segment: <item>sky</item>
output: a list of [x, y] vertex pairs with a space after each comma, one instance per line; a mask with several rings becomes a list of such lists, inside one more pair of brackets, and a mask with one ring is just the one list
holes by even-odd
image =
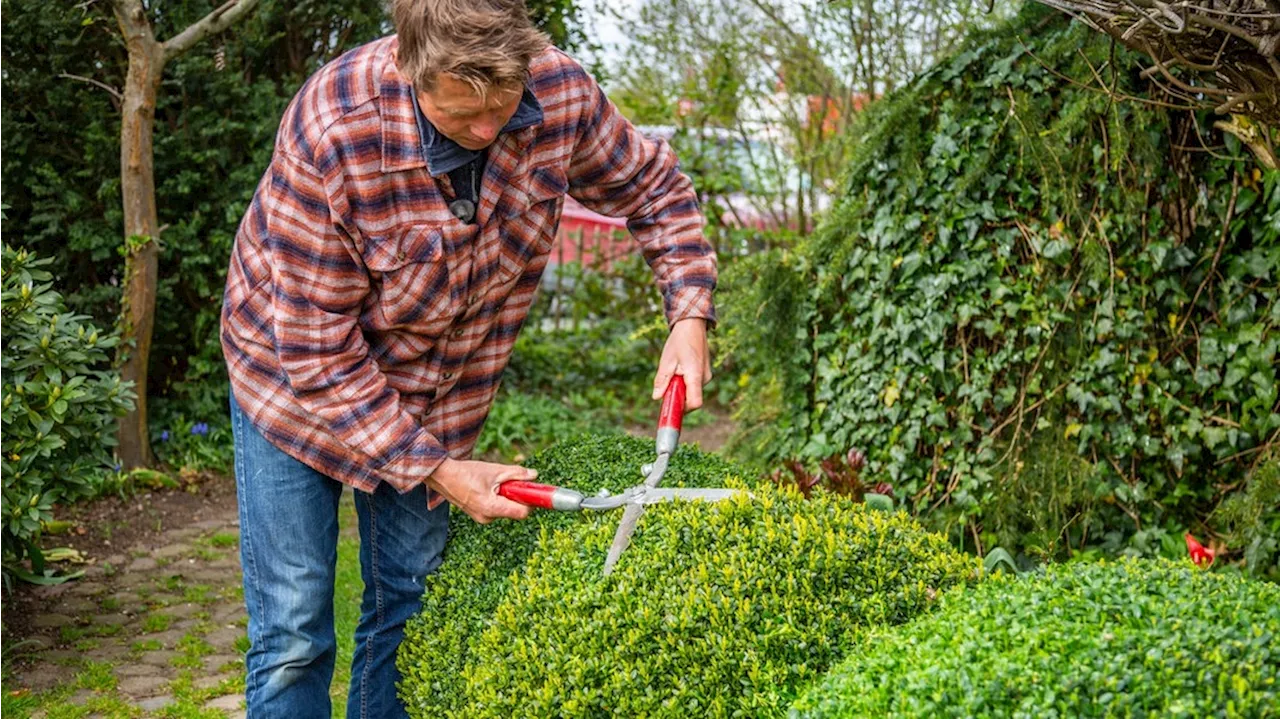
[[626, 51], [628, 43], [628, 35], [626, 31], [626, 18], [638, 17], [643, 0], [585, 0], [582, 16], [589, 37], [593, 37], [601, 47], [599, 53], [583, 53], [579, 59], [588, 64], [597, 59], [606, 68], [615, 67]]

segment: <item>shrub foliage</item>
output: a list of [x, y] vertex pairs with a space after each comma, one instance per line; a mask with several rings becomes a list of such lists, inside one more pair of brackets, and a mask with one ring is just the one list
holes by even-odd
[[802, 719], [825, 717], [985, 716], [990, 717], [1201, 716], [1276, 717], [1280, 700], [1280, 587], [1231, 574], [1203, 572], [1186, 561], [1124, 560], [1113, 563], [1052, 565], [1042, 577], [992, 580], [975, 589], [943, 597], [939, 611], [903, 627], [869, 633], [860, 650], [798, 701], [793, 716]]
[[[463, 703], [465, 674], [472, 661], [472, 647], [491, 620], [494, 610], [506, 593], [514, 573], [521, 571], [543, 532], [554, 532], [582, 522], [578, 515], [539, 511], [524, 521], [479, 526], [459, 511], [451, 515], [450, 538], [441, 570], [427, 578], [422, 612], [408, 625], [397, 662], [407, 682], [401, 692], [414, 717], [466, 716], [448, 713]], [[589, 492], [604, 488], [615, 492], [642, 481], [639, 467], [653, 459], [654, 442], [624, 435], [599, 433], [570, 438], [535, 455], [523, 465], [539, 470], [539, 481]], [[718, 486], [735, 473], [733, 466], [716, 457], [681, 445], [664, 478], [663, 486], [680, 487]]]
[[[814, 238], [798, 249], [739, 262], [726, 277], [725, 344], [743, 378], [739, 417], [748, 428], [737, 445], [753, 457], [818, 459], [856, 446], [928, 522], [974, 542], [1051, 555], [1085, 546], [1152, 553], [1210, 512], [1280, 428], [1276, 356], [1280, 341], [1280, 173], [1262, 173], [1233, 139], [1196, 134], [1213, 123], [1139, 99], [1126, 101], [1097, 87], [1099, 77], [1123, 96], [1145, 95], [1140, 62], [1103, 38], [1042, 8], [1028, 7], [1011, 25], [975, 37], [964, 50], [871, 108], [858, 128], [862, 144], [849, 172], [849, 192]], [[1222, 145], [1211, 152], [1195, 151], [1201, 142]]]
[[[926, 533], [906, 515], [876, 512], [838, 495], [817, 492], [811, 499], [768, 484], [751, 490], [753, 496], [724, 504], [651, 505], [641, 520], [631, 546], [611, 577], [602, 577], [601, 566], [618, 521], [618, 514], [557, 517], [499, 534], [488, 527], [474, 532], [473, 543], [487, 543], [486, 551], [448, 557], [441, 572], [429, 580], [425, 610], [407, 633], [401, 653], [402, 693], [414, 716], [780, 716], [801, 688], [842, 657], [860, 626], [906, 621], [926, 608], [935, 592], [976, 575], [976, 562], [956, 553], [941, 536]], [[616, 448], [600, 443], [590, 446], [562, 445], [541, 456], [543, 479], [592, 471], [601, 458], [618, 457]], [[676, 484], [741, 484], [716, 462], [694, 475], [698, 453], [685, 450], [671, 465], [687, 473]], [[652, 451], [645, 441], [605, 484], [621, 488], [638, 477], [633, 461], [646, 459]]]
[[107, 351], [119, 341], [116, 335], [102, 333], [82, 315], [68, 313], [46, 267], [51, 261], [4, 245], [0, 270], [3, 334], [2, 420], [3, 424], [3, 491], [0, 509], [3, 519], [3, 556], [6, 562], [31, 554], [39, 574], [40, 556], [34, 542], [44, 523], [52, 518], [53, 504], [94, 493], [96, 481], [111, 464], [115, 418], [132, 407], [132, 392], [109, 367]]

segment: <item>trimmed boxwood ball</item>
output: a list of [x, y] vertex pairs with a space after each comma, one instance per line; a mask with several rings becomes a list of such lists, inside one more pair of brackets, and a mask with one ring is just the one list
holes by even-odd
[[[522, 571], [515, 573], [479, 637], [471, 629], [468, 659], [449, 666], [461, 679], [446, 683], [452, 701], [444, 714], [459, 717], [595, 716], [782, 716], [798, 692], [842, 658], [862, 626], [906, 621], [925, 610], [938, 591], [977, 576], [978, 561], [956, 553], [942, 536], [926, 533], [907, 515], [877, 512], [839, 496], [820, 493], [807, 501], [797, 493], [767, 485], [750, 488], [753, 496], [716, 504], [684, 503], [649, 506], [613, 575], [604, 578], [601, 566], [621, 513], [582, 517], [554, 532], [544, 528]], [[411, 667], [406, 657], [440, 664], [418, 648], [402, 652], [401, 666], [408, 676], [401, 689], [413, 711], [441, 705], [439, 675]]]
[[[522, 568], [543, 532], [573, 526], [583, 520], [575, 514], [538, 511], [522, 522], [502, 521], [481, 527], [460, 511], [453, 512], [450, 521], [450, 539], [441, 568], [426, 579], [422, 612], [408, 624], [397, 662], [404, 677], [401, 694], [414, 718], [464, 717], [468, 714], [452, 711], [463, 704], [463, 682], [471, 657], [471, 646], [490, 622], [495, 608], [507, 591], [512, 573]], [[603, 487], [616, 492], [643, 481], [639, 467], [654, 459], [654, 441], [620, 434], [592, 434], [571, 438], [535, 455], [524, 465], [539, 470], [539, 481], [591, 492]], [[681, 445], [664, 478], [663, 487], [706, 487], [723, 485], [728, 478], [741, 474], [737, 468], [719, 457]], [[621, 512], [612, 512], [609, 521], [617, 522]]]
[[1010, 717], [1280, 717], [1280, 587], [1234, 575], [1204, 572], [1185, 562], [1125, 560], [1113, 563], [1052, 565], [1043, 575], [1024, 579], [996, 578], [972, 590], [943, 596], [938, 612], [896, 629], [869, 633], [862, 648], [795, 704], [795, 718], [963, 716]]

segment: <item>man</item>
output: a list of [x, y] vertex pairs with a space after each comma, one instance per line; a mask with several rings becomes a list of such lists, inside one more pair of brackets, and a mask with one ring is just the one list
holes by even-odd
[[619, 113], [580, 66], [533, 28], [521, 0], [394, 0], [395, 35], [363, 46], [326, 65], [305, 83], [283, 117], [271, 163], [240, 226], [230, 264], [222, 322], [222, 341], [231, 379], [242, 558], [251, 647], [246, 660], [249, 717], [327, 717], [335, 650], [333, 603], [338, 504], [343, 484], [355, 487], [364, 587], [347, 713], [359, 717], [405, 716], [395, 692], [400, 676], [393, 663], [405, 621], [419, 609], [424, 577], [440, 566], [450, 503], [481, 523], [526, 517], [529, 509], [496, 495], [501, 482], [535, 477], [529, 469], [468, 460], [548, 258], [566, 192], [597, 212], [626, 218], [657, 278], [671, 330], [653, 383], [656, 400], [674, 373], [686, 377], [690, 409], [701, 405], [701, 387], [710, 376], [705, 326], [714, 320], [715, 259], [703, 235], [694, 191], [666, 144], [645, 140]]

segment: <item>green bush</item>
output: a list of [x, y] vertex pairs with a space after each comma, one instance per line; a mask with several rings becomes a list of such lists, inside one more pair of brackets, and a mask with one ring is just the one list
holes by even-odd
[[[459, 511], [451, 515], [450, 538], [441, 570], [427, 578], [422, 612], [408, 625], [397, 663], [407, 680], [402, 690], [413, 717], [444, 717], [463, 703], [465, 674], [472, 660], [472, 647], [491, 620], [494, 610], [508, 589], [513, 573], [521, 570], [544, 531], [551, 532], [582, 523], [581, 516], [551, 512], [536, 512], [529, 520], [479, 526]], [[654, 442], [620, 434], [591, 434], [570, 438], [533, 456], [524, 465], [539, 470], [539, 481], [590, 492], [602, 488], [617, 491], [641, 482], [640, 467], [654, 458]], [[737, 473], [734, 467], [719, 458], [682, 445], [674, 456], [662, 486], [679, 487], [719, 486]], [[610, 513], [615, 523], [620, 514]]]
[[[1030, 2], [1016, 21], [972, 38], [963, 50], [871, 107], [855, 129], [859, 148], [849, 169], [849, 192], [812, 239], [793, 252], [776, 252], [736, 264], [725, 279], [723, 343], [743, 381], [737, 413], [745, 431], [736, 446], [767, 459], [824, 457], [854, 447], [867, 452], [870, 468], [915, 502], [912, 509], [958, 542], [1055, 557], [1083, 548], [1155, 554], [1177, 546], [1183, 531], [1208, 517], [1227, 487], [1236, 487], [1258, 448], [1280, 428], [1277, 397], [1280, 338], [1280, 172], [1262, 172], [1233, 136], [1200, 137], [1190, 114], [1097, 92], [1095, 69], [1121, 93], [1140, 97], [1148, 87], [1140, 72], [1149, 62], [1061, 15]], [[1222, 152], [1194, 152], [1201, 142]]]
[[937, 612], [902, 627], [868, 633], [860, 650], [796, 703], [793, 717], [1095, 717], [1153, 716], [1170, 717], [1275, 717], [1280, 709], [1280, 587], [1230, 574], [1204, 572], [1184, 561], [1124, 560], [1113, 563], [1052, 565], [1042, 577], [993, 579], [972, 590], [947, 594]]
[[[440, 573], [429, 580], [424, 610], [408, 630], [398, 663], [406, 678], [400, 689], [413, 716], [780, 716], [802, 687], [842, 657], [859, 627], [904, 621], [924, 610], [935, 592], [976, 575], [977, 562], [955, 553], [941, 536], [925, 533], [905, 515], [875, 512], [842, 497], [821, 493], [810, 499], [766, 485], [751, 489], [754, 497], [717, 505], [654, 505], [645, 512], [629, 549], [610, 578], [601, 576], [601, 565], [621, 514], [562, 517], [503, 529], [503, 537], [491, 538], [486, 527], [462, 538], [467, 556], [460, 562], [456, 545]], [[543, 478], [594, 473], [604, 449], [611, 471], [585, 484], [622, 487], [637, 479], [635, 464], [652, 454], [648, 444], [626, 440], [637, 450], [623, 461], [610, 443], [560, 445], [544, 456]], [[686, 473], [671, 485], [743, 485], [718, 461], [692, 474], [699, 453], [685, 450], [671, 464]]]
[[3, 519], [3, 558], [7, 565], [30, 554], [37, 575], [42, 574], [41, 557], [34, 543], [44, 523], [52, 518], [53, 504], [92, 495], [105, 470], [111, 466], [115, 418], [132, 408], [132, 392], [108, 366], [108, 350], [118, 343], [116, 334], [103, 334], [83, 316], [66, 312], [62, 297], [53, 287], [51, 274], [43, 269], [51, 260], [37, 258], [25, 250], [15, 250], [5, 244], [0, 265], [3, 327], [2, 436], [3, 495], [0, 509]]
[[497, 454], [503, 461], [520, 462], [532, 453], [545, 448], [566, 437], [601, 429], [595, 421], [584, 413], [575, 411], [561, 402], [546, 396], [521, 392], [501, 392], [494, 403], [473, 451], [476, 455], [492, 456]]
[[1243, 548], [1244, 570], [1251, 574], [1280, 583], [1280, 449], [1272, 449], [1249, 477], [1245, 489], [1233, 495], [1216, 510], [1214, 521], [1228, 529], [1225, 539], [1227, 546]]

